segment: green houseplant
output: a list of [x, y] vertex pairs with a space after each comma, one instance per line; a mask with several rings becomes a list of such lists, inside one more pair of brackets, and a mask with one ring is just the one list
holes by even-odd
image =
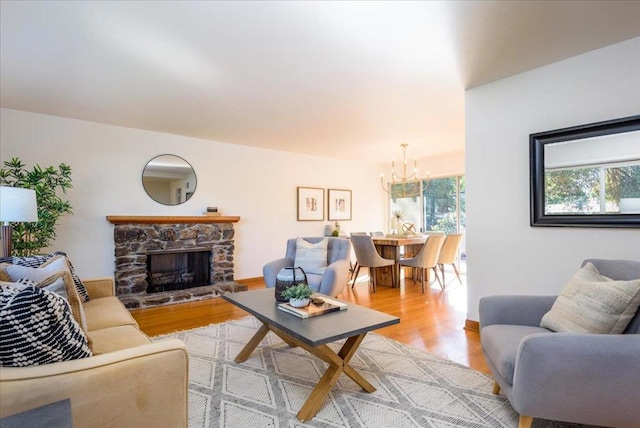
[[309, 305], [309, 299], [313, 293], [313, 291], [307, 284], [303, 283], [299, 283], [286, 289], [281, 293], [283, 298], [288, 299], [290, 304], [295, 307], [303, 307]]
[[72, 187], [71, 177], [72, 169], [67, 165], [62, 163], [56, 168], [52, 166], [44, 168], [36, 164], [31, 170], [27, 169], [25, 164], [18, 158], [13, 158], [9, 161], [5, 161], [0, 173], [0, 185], [33, 189], [36, 193], [36, 197], [38, 212], [38, 222], [30, 223], [12, 223], [13, 228], [12, 237], [13, 255], [25, 256], [37, 253], [43, 248], [48, 247], [56, 236], [56, 226], [59, 219], [63, 214], [72, 214], [72, 207], [70, 203], [58, 196], [58, 190], [66, 195], [66, 190]]

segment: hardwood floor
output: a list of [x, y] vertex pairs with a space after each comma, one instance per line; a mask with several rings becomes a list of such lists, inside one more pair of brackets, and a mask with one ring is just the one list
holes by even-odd
[[[372, 293], [368, 286], [368, 275], [363, 275], [362, 270], [357, 284], [352, 290], [350, 284], [339, 298], [400, 317], [402, 321], [396, 325], [377, 330], [377, 333], [489, 374], [480, 346], [479, 333], [464, 329], [466, 314], [466, 285], [460, 285], [454, 275], [448, 274], [446, 290], [442, 291], [436, 282], [422, 294], [419, 283], [414, 284], [411, 279], [403, 280], [401, 289], [378, 286], [376, 293]], [[247, 316], [246, 312], [219, 298], [132, 311], [133, 315], [140, 327], [147, 335], [151, 336], [218, 323]], [[263, 280], [253, 280], [241, 281], [251, 289], [264, 288]], [[463, 284], [466, 278], [462, 274]]]

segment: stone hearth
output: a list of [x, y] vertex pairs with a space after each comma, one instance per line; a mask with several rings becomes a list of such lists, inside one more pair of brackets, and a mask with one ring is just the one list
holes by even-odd
[[[116, 296], [130, 309], [158, 306], [205, 299], [221, 293], [247, 290], [246, 286], [234, 282], [234, 224], [240, 217], [193, 216], [109, 216], [107, 218], [114, 225]], [[179, 290], [151, 293], [147, 293], [148, 284], [147, 257], [148, 252], [186, 250], [191, 248], [210, 249], [210, 280], [208, 285]]]

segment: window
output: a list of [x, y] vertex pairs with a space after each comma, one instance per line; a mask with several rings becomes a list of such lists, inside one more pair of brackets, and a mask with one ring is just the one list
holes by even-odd
[[626, 162], [607, 165], [549, 169], [545, 169], [545, 214], [601, 214], [622, 212], [621, 207], [621, 199], [630, 198], [640, 198], [640, 162]]
[[[465, 227], [465, 176], [454, 176], [420, 181], [404, 184], [391, 185], [390, 206], [390, 230], [392, 234], [401, 234], [410, 225], [414, 225], [417, 231], [442, 231], [447, 234], [456, 233], [464, 233]], [[460, 253], [464, 255], [464, 238]]]

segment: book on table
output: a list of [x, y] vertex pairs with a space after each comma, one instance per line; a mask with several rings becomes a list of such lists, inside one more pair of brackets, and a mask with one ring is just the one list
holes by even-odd
[[347, 303], [342, 302], [322, 296], [323, 303], [321, 305], [317, 305], [310, 303], [306, 307], [298, 308], [291, 306], [290, 303], [282, 303], [278, 304], [278, 309], [301, 318], [309, 318], [333, 312], [347, 309]]

